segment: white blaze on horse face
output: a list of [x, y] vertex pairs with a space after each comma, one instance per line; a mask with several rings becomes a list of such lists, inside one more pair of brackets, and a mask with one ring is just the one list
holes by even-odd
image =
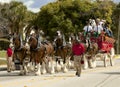
[[25, 46], [29, 51], [30, 47], [28, 43], [26, 43]]
[[31, 30], [30, 35], [34, 34], [36, 32], [33, 30]]
[[13, 43], [13, 37], [10, 38], [10, 43]]
[[13, 46], [12, 42], [11, 44], [10, 42], [9, 47], [12, 48]]
[[71, 42], [71, 37], [69, 37], [69, 44], [73, 44]]
[[62, 36], [61, 35], [60, 31], [57, 31], [58, 36]]
[[44, 34], [43, 30], [40, 30], [40, 34], [44, 35]]
[[12, 48], [14, 47], [13, 40], [13, 36], [12, 38], [11, 36], [10, 41], [9, 47]]
[[28, 44], [29, 40], [29, 38], [26, 39], [25, 47], [28, 49], [30, 49], [30, 45]]
[[25, 40], [26, 34], [27, 30], [26, 32], [26, 27], [29, 25], [26, 25], [23, 29], [23, 40]]

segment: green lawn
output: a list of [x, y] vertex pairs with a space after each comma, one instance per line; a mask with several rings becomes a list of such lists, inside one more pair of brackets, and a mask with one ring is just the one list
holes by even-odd
[[7, 64], [6, 60], [0, 60], [0, 65], [6, 65]]
[[6, 51], [0, 51], [0, 58], [5, 58], [6, 56]]
[[[0, 58], [4, 58], [6, 57], [6, 51], [0, 51]], [[0, 59], [0, 65], [5, 65], [6, 64], [6, 60], [2, 60]]]

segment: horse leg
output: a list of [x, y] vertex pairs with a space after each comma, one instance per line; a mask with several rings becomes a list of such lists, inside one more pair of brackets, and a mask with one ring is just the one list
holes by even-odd
[[56, 59], [56, 63], [55, 70], [57, 72], [61, 71], [62, 66], [60, 65], [60, 61], [57, 57]]
[[47, 72], [45, 66], [46, 68], [46, 60], [44, 58], [44, 60], [41, 64], [41, 74], [45, 74]]
[[21, 60], [20, 63], [20, 75], [26, 75], [28, 73], [27, 64], [25, 61], [26, 60]]
[[70, 56], [67, 56], [67, 68], [70, 69], [72, 65], [71, 61], [70, 60]]
[[93, 68], [92, 63], [92, 55], [88, 60], [88, 64], [89, 68]]
[[96, 64], [94, 63], [96, 62], [93, 55], [91, 55], [89, 61], [88, 59], [88, 64], [90, 68], [95, 68]]
[[83, 55], [83, 58], [84, 64], [82, 65], [83, 69], [87, 69], [88, 67], [88, 60], [86, 55]]
[[110, 65], [113, 66], [114, 65], [113, 58], [115, 54], [115, 52], [114, 48], [111, 48], [110, 52], [109, 56], [110, 54]]
[[24, 70], [23, 63], [20, 62], [20, 75], [24, 75]]
[[54, 74], [55, 73], [55, 69], [54, 62], [55, 61], [51, 60], [51, 74]]
[[23, 64], [24, 69], [24, 73], [25, 75], [29, 72], [28, 69], [27, 64], [28, 66], [28, 60], [26, 63], [26, 59], [24, 59]]
[[64, 59], [63, 64], [64, 62], [63, 71], [64, 73], [68, 72], [66, 60], [66, 57], [64, 57]]
[[42, 74], [40, 73], [41, 71], [40, 67], [41, 69], [40, 64], [41, 63], [37, 63], [36, 65], [35, 63], [35, 75], [39, 75], [38, 76]]
[[[46, 55], [44, 60], [45, 62], [45, 68], [47, 73], [50, 73], [51, 71], [51, 70], [50, 57], [47, 55]], [[44, 69], [44, 71], [45, 71], [45, 70]]]
[[104, 67], [107, 67], [107, 61], [106, 61], [108, 56], [106, 55], [108, 54], [104, 53]]
[[53, 58], [51, 57], [49, 57], [48, 65], [49, 63], [48, 67], [50, 75], [51, 74], [55, 73], [54, 65], [53, 62]]
[[35, 68], [35, 64], [34, 59], [30, 59], [30, 61], [27, 65], [27, 69], [32, 72], [33, 72]]
[[110, 53], [110, 65], [113, 66], [114, 65], [113, 58], [113, 57]]
[[68, 65], [69, 70], [70, 69], [74, 69], [74, 62], [73, 57], [74, 59], [73, 55], [71, 55], [69, 56]]
[[94, 56], [92, 61], [93, 67], [94, 69], [96, 66], [96, 56]]

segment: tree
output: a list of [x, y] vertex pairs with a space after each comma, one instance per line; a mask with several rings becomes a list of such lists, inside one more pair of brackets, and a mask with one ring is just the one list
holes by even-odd
[[23, 28], [26, 24], [32, 20], [31, 14], [32, 16], [33, 14], [34, 13], [27, 11], [26, 5], [25, 7], [22, 2], [19, 2], [13, 1], [8, 4], [7, 3], [3, 4], [3, 5], [1, 9], [1, 14], [3, 18], [7, 20], [9, 28], [10, 28], [11, 33], [15, 33], [14, 32], [22, 34], [23, 30]]
[[119, 51], [120, 47], [119, 45], [120, 43], [120, 2], [116, 7], [113, 12], [113, 17], [112, 15], [114, 27], [113, 27], [115, 35], [115, 37], [117, 38], [117, 42], [116, 45], [117, 43], [116, 49], [117, 47], [117, 53], [120, 53]]
[[58, 1], [51, 3], [47, 4], [47, 5], [42, 7], [40, 13], [39, 11], [38, 16], [35, 21], [36, 21], [36, 25], [40, 27], [46, 34], [46, 35], [53, 36], [56, 30], [62, 30], [65, 34], [67, 37], [70, 32], [74, 32], [75, 33], [79, 31], [82, 31], [86, 21], [87, 20], [90, 18], [99, 18], [107, 20], [110, 24], [112, 23], [111, 19], [113, 4], [113, 2], [109, 1], [100, 2], [96, 1], [88, 0], [58, 0]]

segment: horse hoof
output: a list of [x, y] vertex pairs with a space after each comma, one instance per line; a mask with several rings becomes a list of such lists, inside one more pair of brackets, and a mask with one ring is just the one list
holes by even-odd
[[12, 71], [9, 70], [6, 72], [10, 73]]
[[67, 69], [62, 72], [66, 73], [68, 72], [68, 71]]
[[35, 73], [35, 76], [40, 76], [40, 73]]
[[76, 75], [79, 77], [80, 77], [80, 74]]
[[89, 69], [87, 67], [83, 67], [83, 70]]
[[10, 69], [13, 71], [15, 71], [15, 68]]
[[24, 75], [26, 73], [22, 71], [22, 72], [19, 73], [19, 75]]
[[54, 74], [56, 72], [52, 71], [51, 70], [50, 74]]
[[20, 76], [24, 75], [22, 74], [24, 73], [19, 73]]

